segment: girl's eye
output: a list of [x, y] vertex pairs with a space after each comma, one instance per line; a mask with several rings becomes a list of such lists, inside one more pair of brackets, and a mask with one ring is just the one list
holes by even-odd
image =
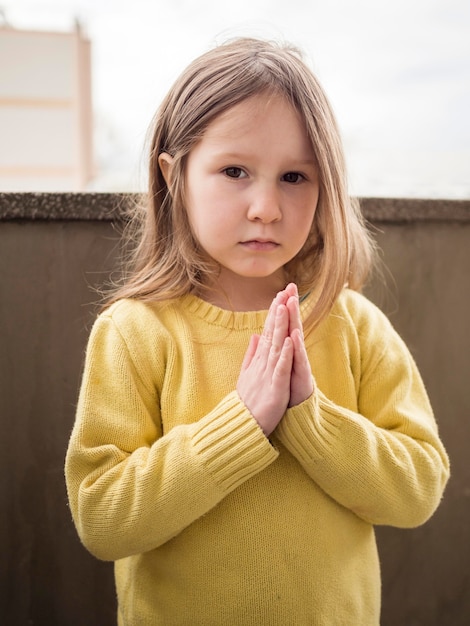
[[289, 172], [284, 175], [283, 174], [282, 180], [283, 180], [288, 183], [294, 184], [299, 183], [304, 179], [303, 175], [297, 172]]
[[224, 172], [228, 177], [237, 179], [246, 177], [246, 174], [241, 168], [237, 167], [229, 167], [223, 170]]

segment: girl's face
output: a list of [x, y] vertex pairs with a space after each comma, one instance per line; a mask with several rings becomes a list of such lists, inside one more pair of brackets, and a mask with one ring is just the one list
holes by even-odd
[[258, 303], [263, 293], [267, 305], [275, 293], [286, 285], [283, 268], [302, 248], [310, 232], [319, 196], [319, 185], [315, 156], [304, 125], [297, 111], [281, 96], [264, 94], [241, 102], [216, 118], [207, 128], [202, 138], [192, 149], [188, 158], [186, 176], [186, 210], [195, 236], [206, 253], [221, 266], [217, 284], [233, 299], [242, 292], [246, 295], [251, 293]]

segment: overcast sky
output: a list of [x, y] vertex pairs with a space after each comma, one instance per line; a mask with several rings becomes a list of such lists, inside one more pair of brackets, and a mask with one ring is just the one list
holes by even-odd
[[145, 134], [155, 109], [177, 75], [193, 58], [216, 43], [237, 35], [250, 35], [289, 40], [302, 48], [330, 97], [343, 133], [350, 174], [352, 192], [358, 195], [381, 195], [435, 197], [470, 197], [470, 1], [462, 0], [240, 0], [233, 2], [206, 0], [0, 0], [0, 5], [10, 25], [18, 28], [67, 31], [73, 29], [77, 17], [92, 42], [93, 66], [93, 96], [96, 128], [95, 145], [99, 175], [93, 188], [125, 190], [138, 188], [142, 183], [142, 159]]

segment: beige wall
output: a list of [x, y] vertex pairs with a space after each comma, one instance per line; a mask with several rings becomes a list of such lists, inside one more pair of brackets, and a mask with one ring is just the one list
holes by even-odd
[[[106, 280], [115, 263], [119, 236], [109, 219], [111, 209], [118, 216], [121, 199], [104, 194], [40, 197], [32, 195], [0, 196], [0, 325], [2, 341], [0, 361], [0, 623], [12, 625], [82, 626], [86, 624], [114, 625], [115, 607], [111, 564], [97, 562], [80, 546], [68, 512], [62, 469], [67, 440], [72, 426], [84, 348], [98, 297], [92, 287]], [[448, 203], [438, 211], [436, 204], [412, 202], [399, 205], [368, 200], [363, 205], [379, 231], [377, 236], [387, 268], [385, 285], [376, 280], [367, 292], [391, 318], [416, 357], [433, 403], [443, 439], [451, 456], [453, 475], [438, 513], [424, 526], [416, 530], [377, 529], [383, 570], [383, 626], [464, 626], [470, 623], [470, 467], [467, 450], [470, 439], [469, 398], [469, 333], [470, 203]]]
[[0, 34], [0, 191], [79, 191], [85, 189], [93, 174], [92, 153], [91, 49], [91, 43], [78, 31], [61, 33], [57, 32], [33, 31], [2, 27]]

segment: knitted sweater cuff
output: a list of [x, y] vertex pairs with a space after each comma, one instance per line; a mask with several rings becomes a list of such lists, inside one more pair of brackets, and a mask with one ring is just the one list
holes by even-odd
[[301, 404], [291, 408], [276, 429], [275, 433], [279, 440], [290, 449], [295, 451], [295, 455], [301, 462], [306, 463], [321, 459], [329, 456], [339, 434], [338, 417], [331, 409], [329, 401], [317, 390], [311, 397]]
[[260, 472], [268, 466], [277, 458], [279, 453], [273, 448], [257, 423], [243, 403], [236, 392], [232, 392], [223, 399], [211, 413], [194, 425], [192, 440], [196, 453], [202, 457], [204, 463], [216, 482], [227, 492], [232, 491], [247, 480]]

